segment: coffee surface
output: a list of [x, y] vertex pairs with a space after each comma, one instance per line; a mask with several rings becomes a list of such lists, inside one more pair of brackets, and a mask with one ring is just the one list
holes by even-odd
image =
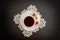
[[34, 24], [34, 20], [31, 16], [27, 16], [24, 20], [24, 24], [28, 27], [30, 27]]

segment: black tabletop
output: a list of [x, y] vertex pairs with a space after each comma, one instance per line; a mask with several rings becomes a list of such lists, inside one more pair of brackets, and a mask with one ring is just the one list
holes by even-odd
[[[31, 0], [27, 1], [29, 0], [17, 1], [18, 0], [15, 1], [11, 0], [13, 1], [8, 1], [3, 3], [2, 1], [2, 14], [3, 14], [2, 18], [5, 25], [6, 26], [2, 25], [3, 26], [2, 29], [2, 35], [3, 39], [5, 36], [7, 40], [7, 38], [10, 39], [23, 40], [45, 40], [54, 39], [56, 37], [56, 33], [58, 30], [57, 31], [58, 21], [58, 17], [57, 19], [58, 15], [57, 17], [58, 8], [56, 2], [50, 1], [45, 1], [35, 0]], [[17, 26], [13, 20], [14, 16], [14, 15], [19, 14], [21, 14], [21, 10], [22, 11], [28, 7], [30, 5], [35, 5], [38, 10], [42, 16], [46, 21], [46, 26], [38, 31], [39, 32], [33, 33], [33, 35], [32, 36], [28, 38], [26, 37], [24, 37], [24, 34], [23, 36], [22, 31], [18, 28], [18, 24]], [[3, 20], [3, 18], [4, 18], [4, 19]]]

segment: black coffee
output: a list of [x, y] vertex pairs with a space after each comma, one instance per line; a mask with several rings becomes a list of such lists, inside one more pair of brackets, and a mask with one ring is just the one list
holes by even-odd
[[34, 24], [34, 20], [31, 16], [27, 16], [24, 20], [24, 24], [28, 27], [30, 27]]

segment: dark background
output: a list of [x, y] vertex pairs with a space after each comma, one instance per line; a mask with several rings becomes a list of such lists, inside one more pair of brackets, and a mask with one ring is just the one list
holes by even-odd
[[[0, 14], [1, 18], [1, 24], [0, 28], [1, 28], [0, 34], [1, 36], [0, 35], [1, 40], [5, 39], [9, 40], [13, 40], [11, 39], [16, 40], [59, 40], [60, 38], [59, 39], [60, 33], [60, 28], [59, 23], [60, 25], [59, 21], [60, 23], [59, 19], [60, 21], [59, 17], [60, 19], [60, 14], [59, 9], [60, 11], [59, 7], [60, 7], [59, 1], [50, 1], [52, 0], [49, 1], [45, 0], [47, 1], [42, 0], [44, 1], [38, 0], [24, 0], [16, 1], [18, 0], [12, 1], [14, 0], [10, 1], [4, 0], [6, 1], [0, 1], [1, 5], [0, 3], [0, 7], [1, 13], [0, 11], [1, 16]], [[33, 35], [32, 36], [28, 38], [23, 36], [22, 31], [19, 31], [21, 30], [17, 27], [19, 26], [15, 24], [13, 20], [14, 16], [15, 15], [19, 13], [19, 15], [21, 11], [27, 8], [30, 4], [33, 5], [35, 5], [40, 13], [41, 13], [42, 17], [46, 20], [47, 24], [46, 22], [46, 27], [42, 29], [40, 29], [37, 33], [33, 33]]]

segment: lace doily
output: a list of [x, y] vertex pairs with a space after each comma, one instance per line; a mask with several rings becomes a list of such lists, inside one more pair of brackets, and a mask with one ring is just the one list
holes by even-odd
[[[27, 7], [27, 10], [25, 9], [23, 11], [21, 11], [21, 14], [18, 14], [14, 16], [14, 18], [13, 21], [15, 22], [15, 24], [18, 24], [18, 28], [20, 28], [20, 30], [22, 30], [23, 31], [22, 34], [24, 34], [25, 37], [30, 37], [33, 34], [33, 32], [36, 33], [37, 31], [39, 31], [39, 28], [42, 28], [46, 26], [46, 21], [44, 20], [44, 18], [42, 18], [42, 15], [40, 14], [40, 12], [37, 12], [37, 9], [36, 6], [33, 6], [33, 5], [29, 5], [29, 7]], [[35, 22], [34, 23], [32, 27], [28, 27], [24, 24], [24, 20], [27, 16], [31, 16], [34, 19]], [[38, 24], [36, 25], [36, 21], [38, 21]], [[35, 16], [33, 14], [36, 14], [37, 16]], [[37, 17], [37, 20], [35, 18]], [[33, 15], [33, 16], [32, 15]], [[34, 17], [33, 16], [34, 16]]]

